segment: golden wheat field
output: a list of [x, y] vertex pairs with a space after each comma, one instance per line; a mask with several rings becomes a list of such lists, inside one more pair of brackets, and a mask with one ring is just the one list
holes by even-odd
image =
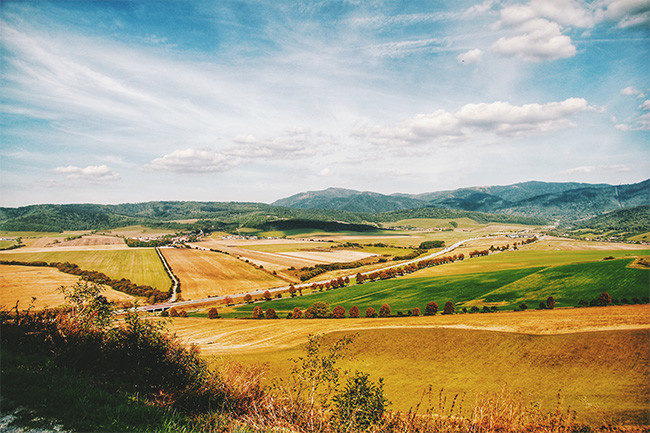
[[161, 248], [161, 251], [174, 273], [181, 280], [181, 297], [186, 300], [203, 298], [220, 295], [241, 293], [285, 285], [284, 281], [263, 270], [258, 269], [233, 257], [224, 254], [202, 250], [174, 248]]
[[449, 402], [457, 396], [469, 407], [481, 393], [500, 390], [505, 386], [522, 393], [527, 401], [535, 402], [551, 412], [559, 393], [564, 405], [576, 410], [579, 420], [593, 424], [605, 422], [622, 423], [645, 423], [650, 409], [650, 305], [580, 308], [486, 314], [391, 318], [379, 319], [263, 320], [175, 318], [170, 328], [185, 341], [199, 345], [202, 354], [215, 362], [234, 361], [263, 366], [268, 384], [288, 375], [292, 364], [288, 359], [302, 356], [301, 345], [305, 343], [309, 334], [324, 334], [325, 347], [344, 335], [359, 334], [348, 352], [349, 358], [341, 363], [342, 370], [368, 372], [374, 379], [385, 378], [386, 395], [392, 403], [391, 410], [409, 410], [417, 405], [425, 392], [423, 405], [438, 404], [439, 392], [444, 388], [444, 397]]
[[[54, 268], [25, 266], [0, 265], [0, 305], [11, 308], [19, 301], [19, 308], [27, 308], [34, 296], [34, 308], [38, 309], [58, 306], [64, 302], [63, 295], [57, 290], [61, 285], [70, 286], [79, 280], [78, 276], [66, 274]], [[135, 297], [114, 290], [106, 286], [103, 293], [110, 301], [134, 301]]]

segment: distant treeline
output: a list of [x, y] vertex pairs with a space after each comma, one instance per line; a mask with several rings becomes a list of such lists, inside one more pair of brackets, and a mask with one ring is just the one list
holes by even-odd
[[650, 231], [650, 206], [646, 205], [627, 209], [622, 209], [597, 216], [585, 221], [576, 224], [575, 228], [599, 230], [604, 231], [621, 231], [642, 233]]

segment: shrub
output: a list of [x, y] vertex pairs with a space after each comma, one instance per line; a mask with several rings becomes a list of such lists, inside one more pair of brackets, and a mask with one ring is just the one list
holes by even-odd
[[360, 430], [364, 430], [380, 421], [387, 405], [387, 400], [384, 395], [383, 386], [383, 379], [379, 379], [379, 383], [376, 384], [371, 381], [368, 374], [360, 372], [356, 372], [354, 376], [349, 378], [343, 390], [333, 398], [337, 416], [340, 424], [349, 426]]
[[178, 314], [179, 317], [183, 317], [184, 318], [188, 317], [188, 314], [183, 308]]
[[320, 301], [315, 303], [310, 307], [314, 318], [329, 318], [331, 313], [330, 310], [329, 304], [326, 302]]
[[291, 285], [288, 290], [291, 297], [295, 297], [296, 295], [297, 290], [296, 289], [293, 285]]
[[233, 304], [233, 300], [230, 296], [226, 296], [223, 300], [223, 303], [227, 305], [229, 305]]
[[278, 317], [276, 311], [272, 308], [270, 308], [266, 310], [265, 315], [266, 319], [277, 319]]
[[377, 315], [376, 311], [374, 308], [370, 307], [366, 308], [365, 317], [372, 318], [376, 317]]
[[417, 307], [415, 307], [411, 312], [412, 315], [415, 316], [419, 316], [421, 313], [420, 309]]
[[450, 301], [447, 301], [445, 305], [443, 313], [446, 314], [454, 314], [455, 310], [454, 304]]
[[357, 306], [354, 306], [350, 308], [349, 313], [349, 317], [352, 318], [358, 318], [360, 314], [360, 312]]
[[310, 306], [309, 308], [305, 310], [304, 315], [305, 319], [312, 319], [315, 317], [314, 314], [313, 310]]
[[543, 310], [547, 308], [546, 303], [544, 302], [539, 302], [538, 307], [539, 310]]
[[608, 305], [612, 303], [612, 300], [610, 296], [607, 292], [603, 292], [598, 296], [596, 304], [599, 306], [604, 306]]
[[251, 303], [253, 302], [252, 295], [248, 294], [247, 293], [244, 297], [244, 301], [247, 303]]
[[263, 293], [263, 297], [266, 301], [270, 301], [272, 298], [272, 297], [271, 293], [267, 290]]
[[170, 318], [171, 317], [178, 317], [179, 314], [177, 309], [174, 307], [172, 307], [168, 310]]
[[219, 317], [218, 311], [217, 308], [212, 307], [208, 312], [208, 318], [211, 319], [215, 319]]
[[528, 310], [528, 308], [527, 304], [523, 303], [522, 302], [519, 306], [519, 308], [521, 311], [525, 311], [527, 308]]
[[471, 312], [469, 313], [476, 313], [480, 311], [480, 309], [476, 306], [472, 306], [469, 311]]
[[[582, 299], [581, 298], [578, 302], [578, 306], [582, 307], [586, 307], [590, 304], [588, 302]], [[622, 302], [626, 303], [627, 299], [623, 298]]]
[[252, 318], [255, 319], [259, 319], [263, 318], [263, 309], [259, 306], [255, 306], [252, 313]]
[[555, 305], [555, 300], [553, 296], [549, 296], [546, 301], [546, 305], [548, 309], [554, 309]]
[[163, 310], [162, 312], [161, 310], [160, 316], [163, 317], [169, 317], [169, 312], [167, 310]]
[[295, 307], [292, 313], [289, 314], [291, 314], [291, 318], [295, 319], [299, 319], [303, 317], [303, 314], [300, 308], [299, 307]]
[[435, 315], [438, 311], [438, 304], [435, 302], [428, 302], [425, 308], [425, 315], [429, 316], [430, 315]]
[[379, 316], [382, 317], [390, 317], [391, 315], [391, 307], [387, 304], [383, 304], [380, 308], [379, 312]]
[[482, 311], [484, 313], [488, 313], [490, 312], [490, 308], [487, 306], [483, 306]]
[[337, 318], [345, 318], [346, 311], [345, 308], [339, 305], [340, 306], [336, 306], [332, 311], [332, 317]]

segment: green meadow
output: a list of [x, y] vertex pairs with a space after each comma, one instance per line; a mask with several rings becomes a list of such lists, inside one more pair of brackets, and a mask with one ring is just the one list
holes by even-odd
[[126, 278], [137, 284], [150, 286], [165, 291], [169, 289], [171, 282], [161, 261], [154, 248], [135, 248], [133, 249], [109, 250], [50, 251], [46, 252], [13, 252], [21, 250], [15, 250], [0, 255], [0, 260], [14, 260], [28, 262], [42, 261], [49, 262], [67, 262], [77, 264], [81, 269], [101, 272], [114, 279]]
[[[625, 258], [550, 266], [539, 266], [490, 271], [490, 265], [483, 266], [484, 272], [478, 272], [433, 276], [418, 276], [429, 270], [417, 272], [407, 277], [366, 283], [328, 291], [319, 292], [308, 296], [279, 299], [255, 305], [250, 304], [236, 308], [234, 312], [225, 314], [240, 317], [251, 314], [253, 307], [259, 305], [264, 309], [273, 308], [282, 316], [298, 307], [304, 310], [315, 302], [324, 301], [333, 306], [340, 305], [347, 309], [356, 305], [362, 313], [370, 306], [378, 311], [383, 303], [390, 304], [394, 315], [397, 311], [405, 311], [418, 307], [422, 312], [429, 301], [437, 302], [441, 310], [447, 301], [453, 301], [457, 309], [466, 306], [498, 305], [502, 309], [513, 309], [524, 301], [531, 308], [553, 295], [558, 307], [576, 306], [580, 300], [590, 301], [604, 291], [616, 298], [629, 298], [647, 296], [650, 282], [650, 270], [628, 267], [635, 259]], [[466, 262], [478, 261], [482, 259], [471, 259]], [[443, 265], [439, 268], [454, 265]]]

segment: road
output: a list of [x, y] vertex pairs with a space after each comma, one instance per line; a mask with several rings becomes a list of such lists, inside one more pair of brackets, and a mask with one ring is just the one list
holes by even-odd
[[176, 302], [177, 296], [178, 287], [179, 283], [178, 280], [173, 273], [166, 260], [162, 254], [159, 247], [156, 247], [155, 249], [159, 256], [162, 262], [165, 267], [167, 272], [173, 283], [172, 296], [169, 301], [171, 303]]
[[[183, 301], [175, 302], [177, 282], [173, 276], [165, 260], [162, 260], [170, 275], [175, 281], [174, 292], [172, 298], [169, 302], [138, 307], [136, 311], [158, 311], [167, 309], [173, 307], [180, 307], [219, 301], [225, 299], [228, 295]], [[360, 274], [367, 275], [372, 273], [405, 266], [440, 256], [449, 253], [467, 242], [484, 239], [488, 239], [490, 237], [477, 237], [463, 240], [443, 249], [443, 250], [418, 258], [366, 272]], [[256, 290], [249, 293], [253, 296], [263, 294], [267, 289], [270, 293], [287, 291], [290, 286], [283, 286], [274, 288]], [[310, 287], [313, 284], [321, 284], [332, 280], [326, 280], [292, 285], [297, 289]], [[347, 277], [355, 277], [358, 273], [350, 273]], [[229, 296], [240, 296], [241, 294]], [[199, 248], [209, 250], [203, 247]]]

